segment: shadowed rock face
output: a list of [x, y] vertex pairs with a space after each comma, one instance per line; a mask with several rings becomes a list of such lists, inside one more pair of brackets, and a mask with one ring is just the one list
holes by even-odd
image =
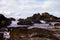
[[25, 19], [23, 19], [18, 19], [18, 21], [21, 21]]
[[6, 20], [6, 17], [4, 15], [0, 14], [0, 23], [2, 20]]
[[42, 23], [40, 21], [41, 17], [40, 13], [36, 13], [38, 14], [35, 14], [31, 17], [27, 17], [27, 19], [32, 21], [34, 23]]
[[16, 19], [12, 18], [8, 18], [12, 21], [16, 21]]
[[44, 20], [48, 22], [60, 22], [60, 18], [57, 17], [46, 12], [44, 12], [44, 14], [43, 12], [41, 16], [42, 20]]
[[30, 20], [24, 19], [20, 19], [18, 23], [16, 24], [21, 25], [33, 25], [33, 24]]
[[56, 21], [57, 16], [56, 18], [55, 16], [48, 14], [50, 13], [44, 12], [44, 14], [43, 12], [41, 16], [43, 17], [43, 20], [50, 22]]
[[11, 24], [11, 20], [5, 17], [4, 15], [0, 14], [0, 29], [2, 27], [6, 27]]
[[50, 13], [45, 12], [44, 13], [43, 12], [41, 16], [46, 17], [50, 17], [49, 14]]
[[1, 32], [0, 34], [0, 40], [5, 40], [3, 38], [3, 34]]

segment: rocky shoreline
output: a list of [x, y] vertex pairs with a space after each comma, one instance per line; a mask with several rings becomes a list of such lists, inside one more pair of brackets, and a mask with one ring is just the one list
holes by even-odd
[[[60, 40], [57, 34], [56, 34], [56, 31], [49, 30], [50, 28], [49, 27], [55, 27], [50, 29], [52, 29], [54, 30], [55, 29], [55, 30], [60, 28], [60, 18], [57, 17], [52, 15], [46, 12], [45, 12], [41, 14], [40, 13], [38, 13], [26, 18], [26, 19], [22, 19], [20, 18], [17, 20], [15, 18], [7, 18], [7, 17], [5, 17], [4, 15], [0, 14], [0, 31], [2, 31], [2, 32], [0, 32], [0, 38], [1, 38], [1, 40]], [[4, 32], [5, 34], [9, 34], [4, 36], [6, 36], [10, 35], [10, 38], [9, 39], [7, 39], [8, 37], [7, 38], [3, 38]], [[38, 27], [47, 27], [47, 29], [44, 28], [38, 28]], [[17, 27], [17, 25], [21, 25], [21, 26]], [[28, 26], [25, 26], [25, 25], [28, 25]], [[27, 28], [30, 27], [30, 29]], [[58, 34], [60, 33], [57, 32]], [[53, 23], [51, 23], [52, 21]], [[43, 24], [43, 26], [41, 26]], [[8, 26], [10, 26], [9, 28]], [[60, 32], [60, 30], [58, 30]], [[12, 26], [12, 25], [14, 25]], [[38, 26], [38, 25], [40, 25]], [[13, 22], [12, 22], [13, 21]], [[17, 21], [17, 22], [16, 22]], [[16, 23], [15, 22], [16, 22]], [[37, 24], [37, 25], [36, 25]], [[23, 25], [23, 26], [22, 26]], [[2, 33], [3, 32], [3, 33]]]
[[45, 29], [37, 28], [28, 29], [25, 27], [21, 27], [19, 28], [15, 28], [11, 31], [10, 32], [11, 37], [10, 40], [14, 40], [12, 39], [16, 40], [14, 39], [19, 40], [17, 39], [21, 40], [19, 39], [24, 40], [35, 40], [33, 39], [38, 40], [39, 38], [39, 40], [43, 39], [41, 40], [49, 40], [47, 39], [52, 40], [59, 40], [59, 38], [58, 38], [54, 35], [55, 33], [56, 32]]

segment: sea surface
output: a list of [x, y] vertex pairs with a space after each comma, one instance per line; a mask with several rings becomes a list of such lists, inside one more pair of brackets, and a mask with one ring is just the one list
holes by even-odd
[[[28, 27], [28, 29], [33, 28], [55, 28], [54, 24], [57, 23], [59, 22], [49, 22], [53, 25], [49, 25], [49, 23], [39, 24], [35, 23], [33, 26], [27, 25], [18, 25], [16, 24], [20, 21], [15, 20], [17, 21], [12, 21], [12, 23], [7, 27]], [[60, 27], [57, 26], [57, 28], [60, 28]]]

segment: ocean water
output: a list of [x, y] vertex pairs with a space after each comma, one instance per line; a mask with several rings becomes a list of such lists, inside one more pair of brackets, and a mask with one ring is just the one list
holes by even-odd
[[34, 25], [29, 27], [28, 29], [35, 28], [54, 28], [54, 26], [50, 26], [49, 24], [34, 24]]
[[[48, 23], [40, 24], [36, 24], [36, 22], [33, 26], [27, 25], [18, 25], [16, 24], [20, 21], [15, 20], [17, 21], [12, 21], [11, 25], [7, 26], [10, 27], [27, 27], [29, 28], [27, 29], [34, 28], [55, 28], [55, 26], [53, 26], [55, 23], [59, 23], [57, 22], [49, 22], [53, 25], [46, 24]], [[60, 26], [56, 26], [58, 28], [60, 28]], [[29, 26], [30, 27], [28, 27], [28, 26]]]
[[7, 27], [26, 27], [31, 25], [18, 25], [16, 24], [20, 21], [15, 20], [17, 21], [12, 21], [12, 23]]
[[17, 21], [12, 21], [12, 23], [7, 27], [17, 27], [18, 25], [17, 26], [18, 21], [16, 20]]

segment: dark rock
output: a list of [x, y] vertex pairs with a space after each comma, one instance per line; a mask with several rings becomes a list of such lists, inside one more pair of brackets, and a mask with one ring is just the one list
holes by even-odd
[[15, 21], [17, 19], [12, 18], [8, 18], [12, 21]]
[[6, 17], [4, 15], [0, 14], [0, 23], [2, 20], [6, 20]]
[[38, 14], [34, 14], [33, 16], [29, 17], [26, 18], [34, 23], [42, 23], [40, 21], [41, 17], [40, 13], [36, 13]]
[[25, 19], [23, 19], [18, 19], [18, 21], [21, 21]]
[[49, 22], [57, 22], [57, 17], [54, 16], [46, 12], [43, 12], [45, 13], [41, 13], [43, 14], [41, 15], [43, 19], [41, 19]]
[[4, 34], [0, 33], [0, 40], [4, 40], [3, 35]]
[[56, 22], [60, 22], [60, 18], [55, 19], [58, 21]]
[[50, 13], [45, 12], [44, 13], [43, 12], [41, 16], [46, 17], [50, 17], [49, 14]]
[[2, 27], [6, 27], [11, 24], [11, 20], [5, 17], [4, 15], [0, 14], [0, 29]]
[[56, 23], [56, 24], [53, 25], [55, 26], [60, 26], [60, 23]]
[[29, 20], [23, 19], [21, 20], [16, 24], [21, 25], [33, 25], [33, 23]]
[[[43, 20], [47, 22], [60, 22], [60, 18], [57, 17], [52, 15], [47, 12], [44, 12], [44, 14], [43, 12], [41, 16], [40, 13], [34, 14], [33, 16], [25, 18], [27, 19], [25, 20], [28, 20], [34, 23], [41, 23], [40, 20]], [[25, 19], [20, 19], [17, 21], [21, 21]]]

